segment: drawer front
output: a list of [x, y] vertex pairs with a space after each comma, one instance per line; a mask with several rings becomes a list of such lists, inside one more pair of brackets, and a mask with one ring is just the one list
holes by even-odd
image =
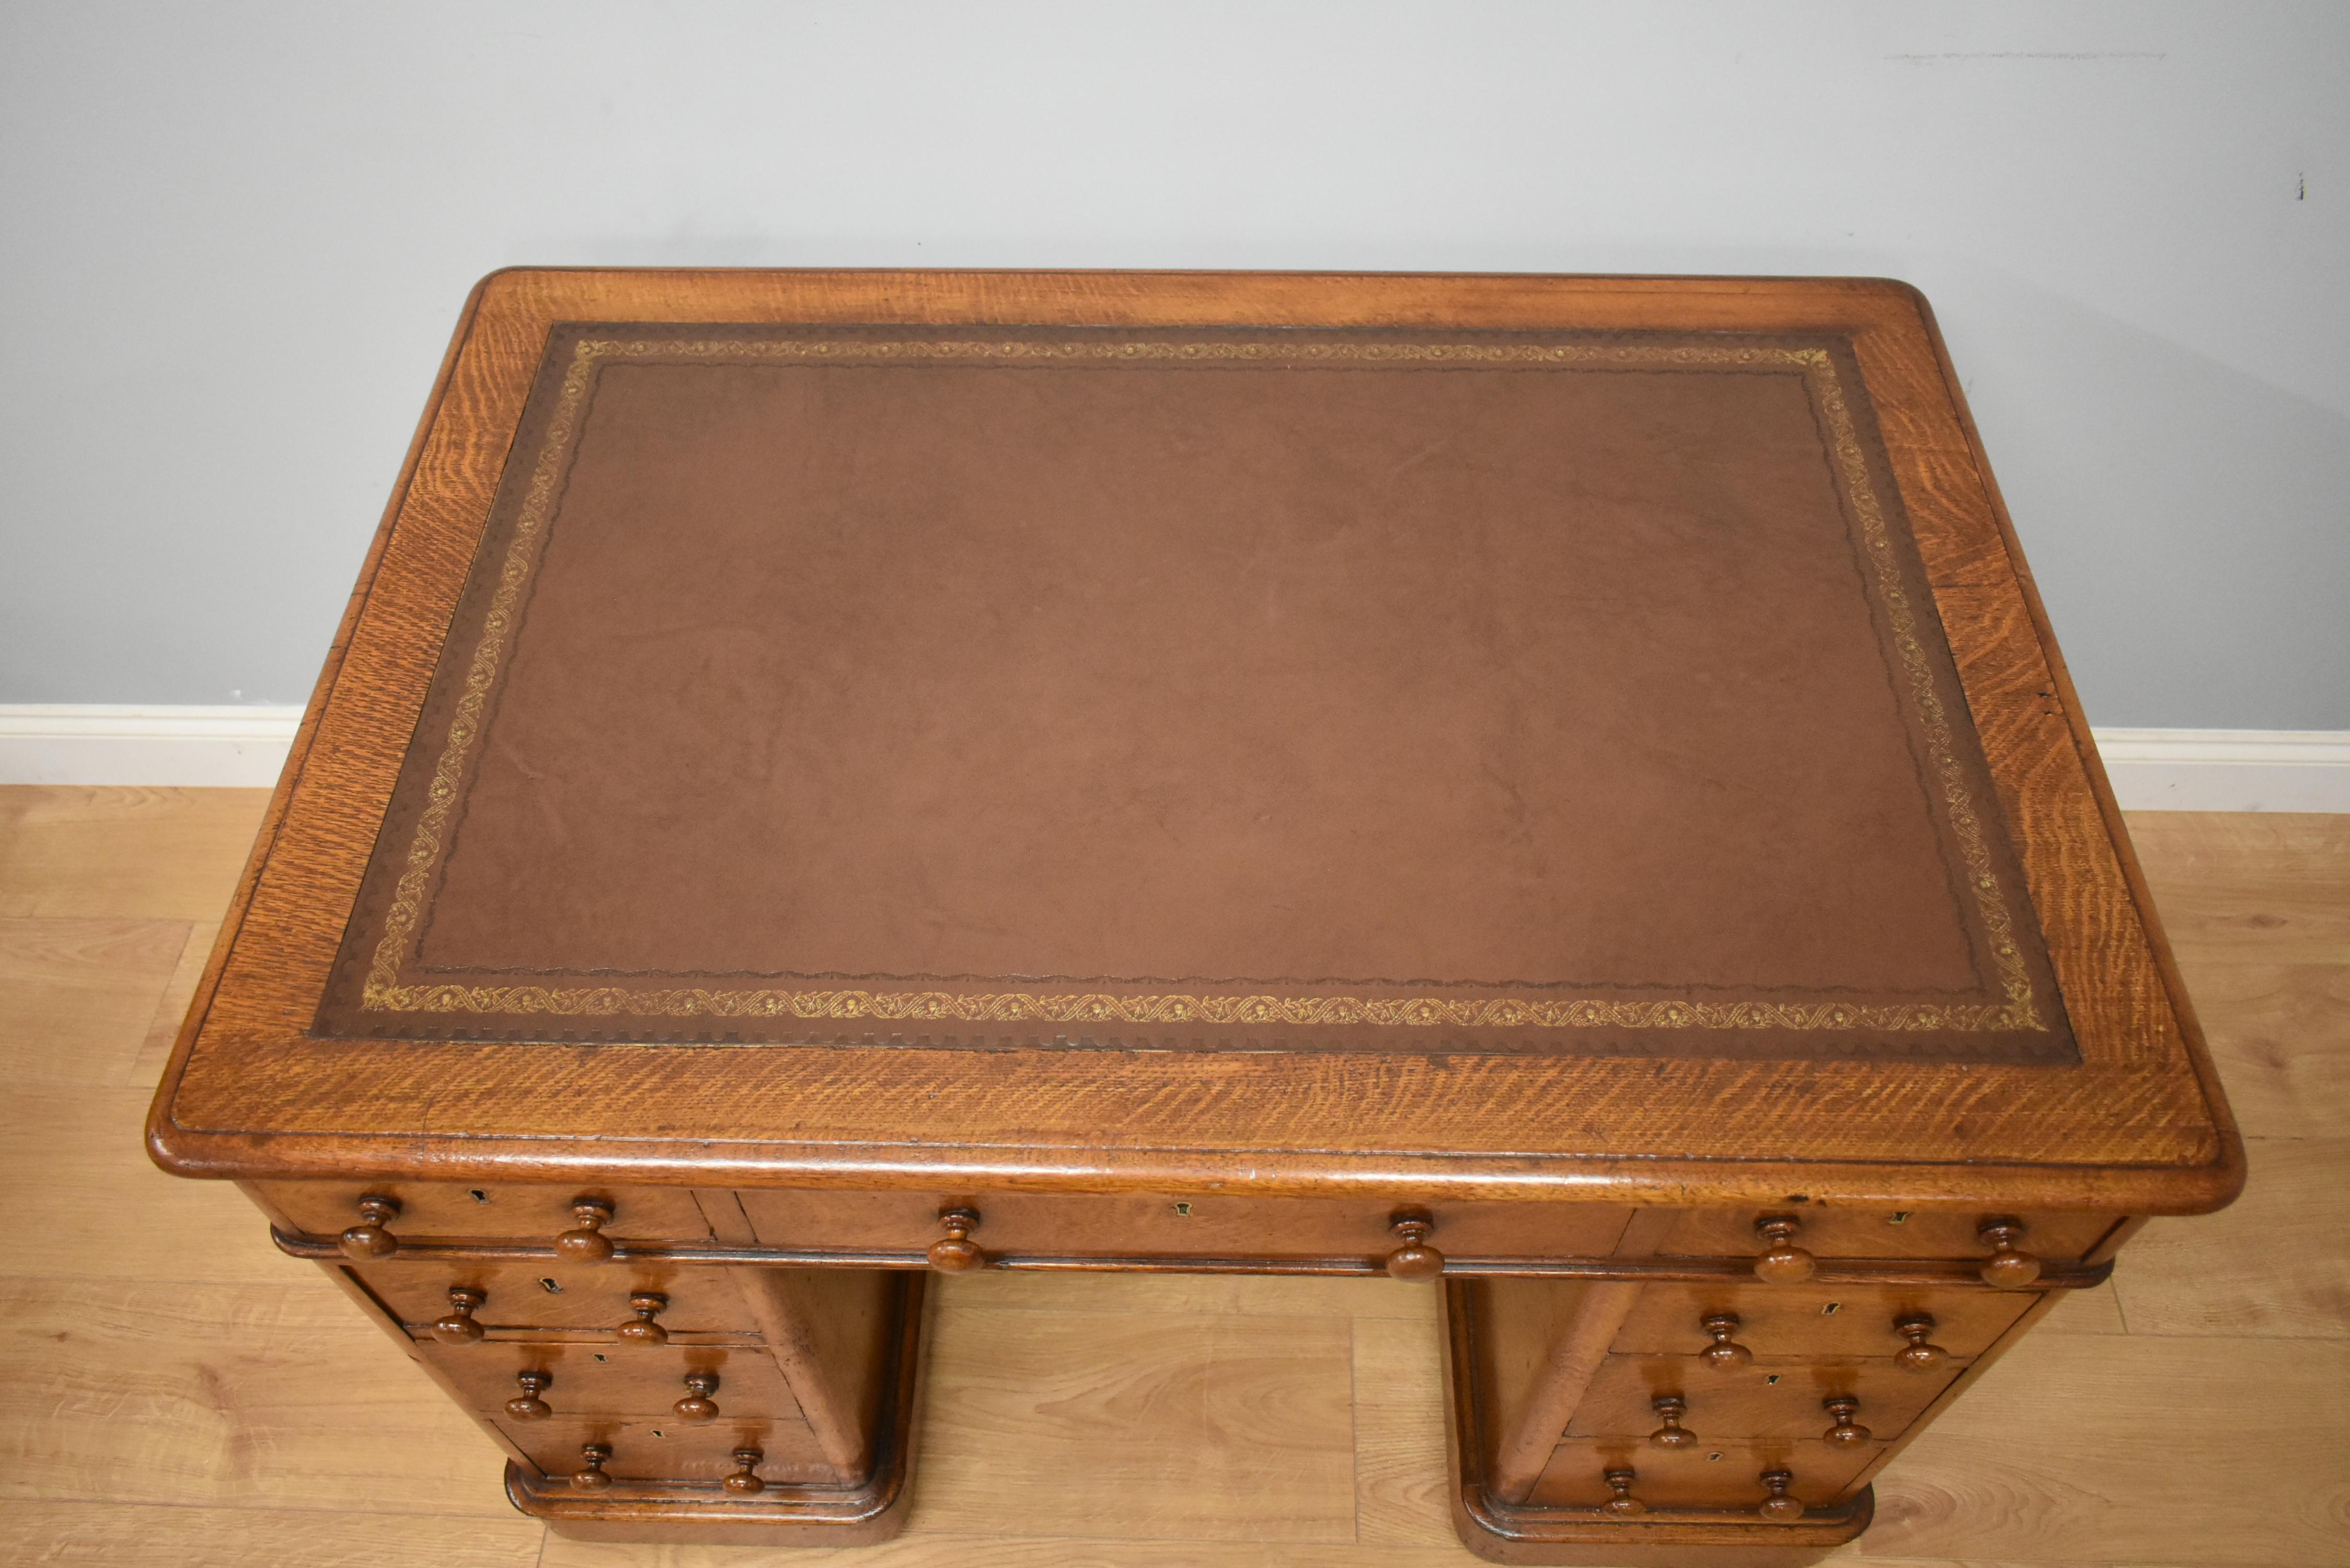
[[1722, 1313], [1741, 1319], [1731, 1336], [1761, 1360], [1893, 1356], [1909, 1343], [1893, 1325], [1902, 1318], [1922, 1314], [1935, 1320], [1928, 1341], [1957, 1358], [1971, 1357], [1986, 1348], [2039, 1299], [2036, 1293], [1900, 1287], [1683, 1283], [1648, 1285], [1610, 1349], [1625, 1355], [1692, 1355], [1714, 1344], [1701, 1320]]
[[377, 1183], [320, 1182], [253, 1184], [256, 1195], [307, 1234], [333, 1238], [362, 1220], [359, 1206], [364, 1197], [390, 1197], [400, 1207], [383, 1225], [396, 1237], [552, 1246], [556, 1236], [577, 1226], [573, 1203], [588, 1198], [611, 1205], [611, 1217], [598, 1227], [603, 1234], [624, 1240], [693, 1241], [708, 1241], [711, 1231], [691, 1193], [685, 1189], [535, 1185], [462, 1185], [392, 1181]]
[[1763, 1438], [1823, 1438], [1838, 1422], [1823, 1406], [1825, 1399], [1848, 1397], [1857, 1401], [1851, 1420], [1876, 1440], [1898, 1437], [1954, 1379], [1956, 1363], [1925, 1372], [1909, 1371], [1889, 1359], [1762, 1361], [1725, 1371], [1713, 1369], [1701, 1357], [1609, 1355], [1575, 1410], [1566, 1435], [1646, 1439], [1665, 1427], [1654, 1400], [1675, 1396], [1685, 1403], [1675, 1423], [1700, 1441]]
[[863, 1193], [768, 1189], [736, 1192], [761, 1245], [794, 1250], [920, 1251], [941, 1237], [941, 1209], [967, 1206], [981, 1216], [971, 1239], [988, 1253], [1059, 1256], [1171, 1256], [1238, 1259], [1379, 1258], [1399, 1246], [1389, 1222], [1399, 1210], [1425, 1210], [1435, 1220], [1427, 1243], [1449, 1256], [1531, 1258], [1603, 1255], [1613, 1250], [1631, 1215], [1627, 1208], [1599, 1205], [1419, 1204], [1399, 1201], [1298, 1199], [1206, 1196], [1097, 1195]]
[[[1994, 1248], [1978, 1233], [1986, 1219], [2016, 1217], [2006, 1212], [1970, 1209], [1914, 1210], [1837, 1208], [1807, 1205], [1772, 1210], [1692, 1210], [1675, 1226], [1662, 1250], [1670, 1254], [1689, 1256], [1753, 1256], [1766, 1249], [1755, 1228], [1763, 1216], [1790, 1216], [1797, 1222], [1792, 1243], [1819, 1258], [1981, 1259], [1990, 1257]], [[2022, 1215], [2023, 1230], [2013, 1244], [2018, 1249], [2046, 1260], [2077, 1260], [2103, 1239], [2117, 1221], [2110, 1215], [2073, 1213]]]
[[[762, 1347], [684, 1346], [639, 1347], [621, 1343], [521, 1343], [492, 1341], [458, 1345], [426, 1340], [416, 1343], [416, 1353], [451, 1383], [472, 1407], [497, 1417], [523, 1393], [520, 1376], [533, 1373], [543, 1380], [534, 1397], [551, 1412], [545, 1419], [671, 1417], [678, 1402], [697, 1395], [718, 1407], [717, 1420], [748, 1417], [802, 1420], [799, 1407], [770, 1355]], [[688, 1376], [717, 1378], [713, 1388], [690, 1388]]]
[[592, 1443], [610, 1451], [597, 1468], [617, 1481], [682, 1483], [714, 1487], [738, 1468], [732, 1450], [749, 1445], [764, 1451], [756, 1473], [764, 1480], [851, 1486], [862, 1479], [824, 1460], [807, 1427], [795, 1419], [722, 1419], [702, 1426], [688, 1426], [674, 1420], [607, 1421], [558, 1418], [521, 1424], [501, 1417], [493, 1423], [502, 1437], [544, 1475], [555, 1479], [572, 1477], [587, 1468], [582, 1448]]
[[1610, 1501], [1607, 1470], [1631, 1469], [1630, 1496], [1649, 1508], [1757, 1509], [1772, 1494], [1759, 1478], [1767, 1471], [1784, 1470], [1793, 1477], [1786, 1491], [1810, 1508], [1826, 1508], [1846, 1499], [1863, 1472], [1878, 1459], [1883, 1445], [1865, 1444], [1846, 1449], [1820, 1441], [1701, 1443], [1675, 1450], [1657, 1449], [1641, 1441], [1574, 1438], [1558, 1445], [1528, 1501], [1538, 1505], [1594, 1507]]
[[658, 1293], [669, 1298], [658, 1324], [671, 1332], [741, 1333], [755, 1328], [751, 1314], [725, 1270], [710, 1266], [636, 1262], [625, 1260], [598, 1263], [506, 1263], [395, 1259], [379, 1263], [344, 1264], [412, 1333], [451, 1314], [449, 1292], [453, 1285], [482, 1291], [486, 1298], [471, 1314], [487, 1331], [513, 1328], [558, 1328], [586, 1333], [608, 1332], [636, 1318], [628, 1300], [635, 1293]]

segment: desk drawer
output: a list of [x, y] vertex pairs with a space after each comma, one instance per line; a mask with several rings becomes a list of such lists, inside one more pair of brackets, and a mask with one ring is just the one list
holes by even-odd
[[484, 1294], [469, 1314], [483, 1329], [553, 1328], [603, 1334], [638, 1319], [630, 1295], [653, 1292], [668, 1298], [656, 1316], [660, 1327], [672, 1333], [734, 1333], [753, 1330], [753, 1316], [725, 1270], [705, 1266], [619, 1262], [597, 1264], [509, 1263], [397, 1258], [384, 1262], [340, 1265], [348, 1269], [386, 1308], [413, 1334], [453, 1314], [450, 1289], [461, 1286]]
[[378, 1223], [393, 1237], [550, 1246], [558, 1235], [580, 1227], [575, 1206], [582, 1200], [600, 1201], [611, 1211], [594, 1227], [602, 1235], [621, 1240], [703, 1241], [712, 1232], [691, 1190], [675, 1188], [503, 1184], [465, 1185], [391, 1181], [255, 1183], [253, 1189], [266, 1209], [282, 1215], [303, 1233], [332, 1239], [367, 1221], [360, 1206], [365, 1198], [388, 1198], [399, 1207]]
[[1842, 1442], [1889, 1439], [1900, 1435], [1950, 1383], [1959, 1366], [1954, 1361], [1937, 1370], [1912, 1371], [1889, 1359], [1789, 1360], [1756, 1362], [1724, 1371], [1696, 1356], [1614, 1355], [1607, 1358], [1575, 1409], [1567, 1436], [1647, 1439], [1668, 1428], [1655, 1404], [1660, 1397], [1679, 1397], [1684, 1405], [1673, 1424], [1692, 1436], [1670, 1446], [1756, 1438], [1821, 1439], [1838, 1423], [1824, 1401], [1848, 1397], [1856, 1402], [1850, 1420], [1867, 1436]]
[[[764, 1481], [851, 1485], [863, 1479], [824, 1460], [807, 1427], [797, 1419], [723, 1419], [702, 1426], [686, 1426], [673, 1419], [627, 1421], [557, 1418], [536, 1422], [516, 1422], [502, 1417], [494, 1422], [501, 1437], [545, 1476], [558, 1480], [598, 1471], [618, 1482], [662, 1482], [716, 1487], [741, 1468], [733, 1452], [746, 1446], [758, 1449], [763, 1456], [754, 1471]], [[584, 1449], [592, 1444], [608, 1451], [591, 1463]], [[588, 1496], [599, 1488], [577, 1485], [574, 1489]]]
[[1995, 1248], [1981, 1232], [1987, 1220], [2020, 1219], [2021, 1230], [2010, 1235], [2012, 1248], [2048, 1261], [2077, 1261], [2107, 1234], [2117, 1221], [2110, 1215], [2085, 1213], [2024, 1214], [1971, 1209], [1866, 1209], [1809, 1205], [1775, 1209], [1692, 1210], [1674, 1227], [1661, 1251], [1684, 1256], [1755, 1256], [1766, 1249], [1755, 1228], [1764, 1217], [1787, 1217], [1796, 1223], [1791, 1242], [1818, 1258], [1988, 1259]]
[[1408, 1200], [1275, 1199], [1226, 1196], [868, 1193], [741, 1189], [738, 1198], [761, 1246], [823, 1251], [922, 1252], [944, 1234], [940, 1217], [947, 1207], [969, 1208], [980, 1216], [970, 1238], [986, 1255], [1274, 1260], [1316, 1258], [1381, 1259], [1402, 1244], [1390, 1227], [1399, 1211], [1425, 1211], [1434, 1221], [1426, 1244], [1451, 1257], [1538, 1258], [1605, 1254], [1614, 1248], [1632, 1212], [1625, 1207], [1565, 1204], [1419, 1204]]
[[[676, 1415], [679, 1401], [698, 1398], [718, 1410], [702, 1419], [763, 1418], [801, 1422], [800, 1408], [773, 1359], [763, 1347], [686, 1346], [639, 1347], [609, 1342], [489, 1342], [456, 1345], [421, 1339], [415, 1351], [477, 1409], [498, 1417], [517, 1398], [530, 1398], [547, 1408], [542, 1420], [595, 1417], [644, 1417], [656, 1421]], [[542, 1380], [536, 1393], [520, 1386], [525, 1373]], [[708, 1386], [688, 1386], [689, 1376]]]
[[1812, 1510], [1831, 1506], [1849, 1495], [1861, 1473], [1879, 1459], [1883, 1445], [1871, 1443], [1846, 1449], [1816, 1440], [1703, 1443], [1674, 1450], [1660, 1450], [1637, 1440], [1575, 1438], [1560, 1443], [1527, 1500], [1535, 1505], [1594, 1507], [1607, 1503], [1613, 1494], [1606, 1475], [1612, 1470], [1631, 1470], [1628, 1495], [1648, 1509], [1690, 1508], [1758, 1510], [1772, 1491], [1760, 1478], [1768, 1471], [1784, 1471], [1792, 1478], [1785, 1491]]
[[1982, 1352], [2038, 1299], [2038, 1293], [1921, 1287], [1677, 1283], [1648, 1285], [1610, 1349], [1619, 1354], [1693, 1355], [1715, 1343], [1703, 1320], [1716, 1314], [1732, 1314], [1740, 1320], [1729, 1336], [1758, 1360], [1896, 1356], [1910, 1347], [1910, 1338], [1895, 1324], [1921, 1315], [1933, 1320], [1922, 1341], [1959, 1359]]

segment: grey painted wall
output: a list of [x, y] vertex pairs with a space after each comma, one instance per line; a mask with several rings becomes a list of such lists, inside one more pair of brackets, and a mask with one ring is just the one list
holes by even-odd
[[2350, 5], [1079, 5], [151, 4], [0, 5], [0, 701], [290, 702], [305, 697], [467, 287], [504, 264], [955, 265], [1870, 274], [1908, 278], [1934, 300], [2094, 721], [2116, 725], [2350, 729]]

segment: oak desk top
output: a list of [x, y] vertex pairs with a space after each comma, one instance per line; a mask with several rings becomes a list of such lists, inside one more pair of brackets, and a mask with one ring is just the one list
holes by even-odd
[[1475, 276], [520, 270], [493, 275], [471, 299], [158, 1100], [150, 1137], [161, 1161], [185, 1173], [1227, 1190], [1691, 1201], [1906, 1196], [2159, 1212], [2214, 1208], [2241, 1183], [2240, 1145], [1923, 299], [1886, 281]]

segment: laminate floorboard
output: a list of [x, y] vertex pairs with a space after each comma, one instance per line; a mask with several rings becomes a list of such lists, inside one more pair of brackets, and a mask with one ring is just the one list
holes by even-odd
[[270, 793], [262, 790], [0, 786], [0, 916], [39, 918], [74, 917], [219, 919], [250, 851]]
[[95, 1087], [127, 1082], [189, 939], [191, 922], [172, 919], [80, 918], [0, 919], [0, 1060], [5, 1060], [11, 1093], [33, 1086]]
[[125, 1564], [168, 1563], [172, 1568], [244, 1568], [256, 1563], [304, 1563], [315, 1568], [402, 1568], [423, 1563], [437, 1568], [536, 1568], [544, 1542], [542, 1527], [516, 1513], [502, 1520], [420, 1517], [400, 1520], [394, 1531], [336, 1510], [258, 1507], [191, 1507], [137, 1502], [12, 1499], [0, 1511], [0, 1562], [78, 1568], [124, 1568]]
[[274, 1286], [22, 1276], [0, 1283], [0, 1360], [10, 1371], [0, 1389], [0, 1498], [59, 1500], [347, 1511], [369, 1514], [459, 1513], [501, 1521], [510, 1512], [477, 1429], [413, 1364], [324, 1280], [287, 1279]]
[[[2350, 1338], [2350, 1137], [2252, 1140], [2248, 1152], [2251, 1168], [2245, 1192], [2224, 1216], [2230, 1223], [2216, 1224], [2184, 1219], [2156, 1220], [2123, 1251], [2111, 1282], [2126, 1331], [2138, 1335], [2261, 1335], [2288, 1337]], [[2331, 1360], [2350, 1365], [2338, 1352]]]
[[[593, 1568], [855, 1564], [867, 1568], [1421, 1568], [1472, 1563], [1448, 1521], [1434, 1293], [1388, 1282], [1183, 1276], [986, 1276], [943, 1280], [912, 1523], [880, 1548], [799, 1552], [591, 1545], [553, 1539], [503, 1501], [496, 1450], [324, 1277], [276, 1253], [252, 1208], [230, 1188], [163, 1178], [140, 1148], [141, 1116], [266, 801], [263, 792], [0, 788], [0, 1559], [11, 1563]], [[2145, 815], [2131, 819], [2153, 888], [2251, 1146], [2248, 1194], [2221, 1216], [2150, 1225], [2106, 1287], [2069, 1299], [1880, 1479], [1878, 1522], [1839, 1568], [2293, 1568], [2350, 1562], [2350, 1366], [2335, 1354], [2350, 1318], [2350, 816]]]

